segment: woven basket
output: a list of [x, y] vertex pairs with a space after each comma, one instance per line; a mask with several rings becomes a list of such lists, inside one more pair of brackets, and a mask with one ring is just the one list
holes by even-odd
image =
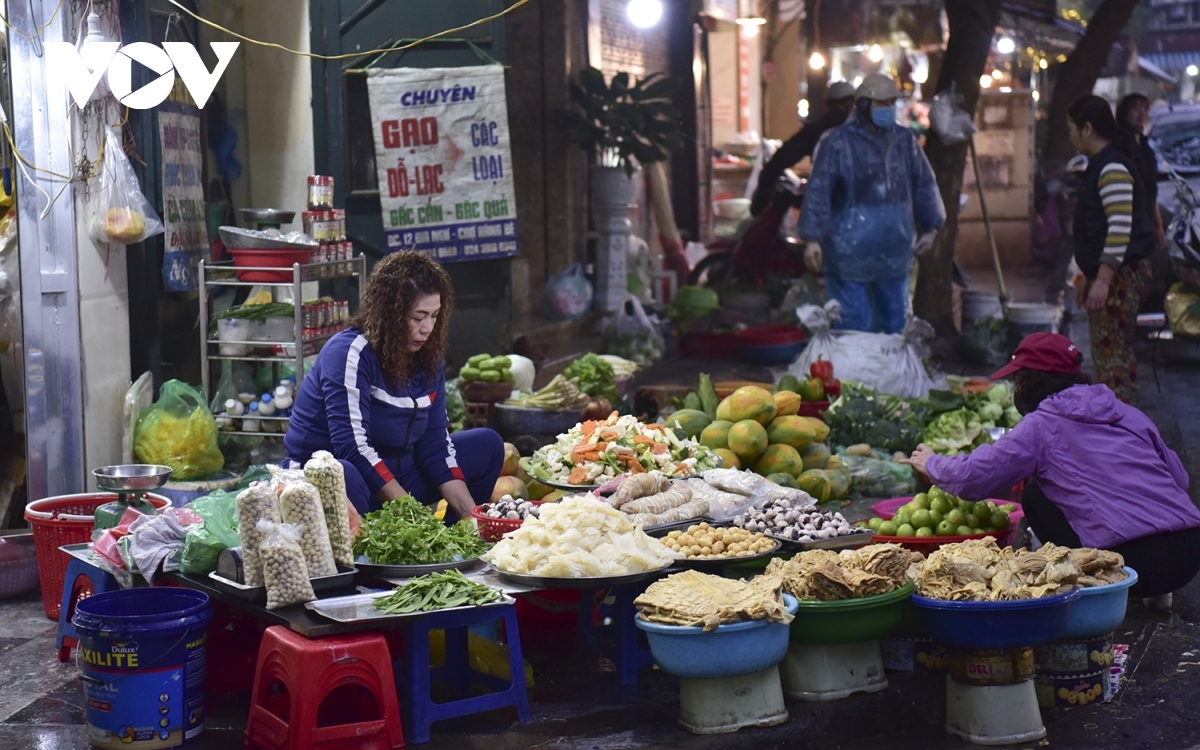
[[[499, 541], [505, 533], [520, 528], [524, 519], [491, 518], [485, 515], [477, 506], [471, 511], [471, 516], [476, 522], [481, 537], [486, 541], [494, 543]], [[535, 505], [542, 505], [542, 501], [530, 501]]]
[[506, 435], [523, 435], [527, 434], [546, 435], [556, 435], [566, 432], [580, 422], [580, 410], [564, 411], [549, 411], [540, 409], [500, 404], [494, 404], [492, 408], [497, 417], [502, 432]]

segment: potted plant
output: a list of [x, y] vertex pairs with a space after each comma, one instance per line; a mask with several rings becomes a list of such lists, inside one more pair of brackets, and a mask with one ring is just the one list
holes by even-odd
[[629, 73], [616, 73], [607, 85], [601, 71], [590, 66], [579, 72], [578, 81], [570, 83], [570, 95], [575, 109], [560, 112], [561, 124], [567, 128], [569, 138], [586, 151], [596, 156], [598, 163], [592, 167], [590, 180], [593, 208], [598, 204], [626, 207], [626, 217], [635, 192], [634, 175], [641, 165], [665, 160], [684, 143], [679, 123], [680, 115], [670, 99], [680, 81], [656, 72], [630, 83]]

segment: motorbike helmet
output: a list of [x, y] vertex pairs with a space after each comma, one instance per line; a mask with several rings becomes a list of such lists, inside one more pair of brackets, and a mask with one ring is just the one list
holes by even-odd
[[892, 78], [883, 74], [875, 73], [865, 77], [855, 92], [855, 96], [860, 99], [868, 99], [874, 101], [884, 101], [901, 98], [902, 94], [897, 88]]
[[832, 83], [829, 87], [826, 94], [826, 101], [832, 102], [847, 99], [855, 96], [856, 91], [852, 83], [842, 80]]

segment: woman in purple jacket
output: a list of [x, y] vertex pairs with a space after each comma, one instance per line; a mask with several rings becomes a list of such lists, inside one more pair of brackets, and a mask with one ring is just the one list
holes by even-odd
[[981, 446], [968, 455], [941, 457], [922, 444], [907, 462], [947, 492], [966, 497], [984, 497], [999, 487], [1007, 487], [1034, 476], [1021, 501], [1027, 521], [1040, 540], [1073, 547], [1086, 546], [1119, 552], [1140, 577], [1131, 593], [1148, 599], [1148, 607], [1169, 608], [1171, 592], [1187, 584], [1200, 570], [1200, 512], [1188, 496], [1188, 475], [1176, 454], [1165, 445], [1154, 423], [1142, 412], [1118, 400], [1106, 385], [1091, 385], [1081, 370], [1082, 355], [1066, 336], [1038, 332], [1023, 339], [1009, 364], [991, 376], [994, 380], [1015, 374], [1015, 405], [1026, 417], [995, 444]]
[[422, 253], [404, 251], [390, 254], [376, 264], [366, 284], [362, 307], [350, 328], [333, 336], [325, 345], [311, 371], [305, 376], [295, 399], [284, 444], [290, 463], [304, 463], [316, 450], [329, 450], [344, 466], [348, 497], [361, 514], [379, 509], [385, 503], [408, 494], [429, 505], [443, 498], [448, 502], [447, 523], [468, 516], [474, 506], [488, 501], [503, 465], [503, 441], [493, 430], [475, 429], [449, 435], [443, 361], [447, 331], [454, 300], [450, 277], [440, 265]]

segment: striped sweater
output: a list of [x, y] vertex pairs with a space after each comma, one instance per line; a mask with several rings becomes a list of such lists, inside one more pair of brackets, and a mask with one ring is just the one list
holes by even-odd
[[351, 328], [335, 335], [326, 343], [310, 373], [303, 380], [294, 402], [284, 445], [289, 459], [303, 463], [317, 450], [330, 450], [336, 458], [348, 461], [357, 468], [374, 495], [394, 476], [385, 459], [402, 471], [415, 464], [436, 486], [463, 477], [449, 434], [445, 395], [445, 376], [441, 365], [433, 376], [415, 375], [405, 386], [395, 387], [386, 384], [379, 360], [362, 334]]
[[1102, 168], [1098, 183], [1100, 195], [1107, 221], [1107, 234], [1100, 263], [1119, 269], [1122, 264], [1130, 241], [1132, 223], [1134, 186], [1134, 178], [1126, 166], [1119, 162], [1111, 162]]

